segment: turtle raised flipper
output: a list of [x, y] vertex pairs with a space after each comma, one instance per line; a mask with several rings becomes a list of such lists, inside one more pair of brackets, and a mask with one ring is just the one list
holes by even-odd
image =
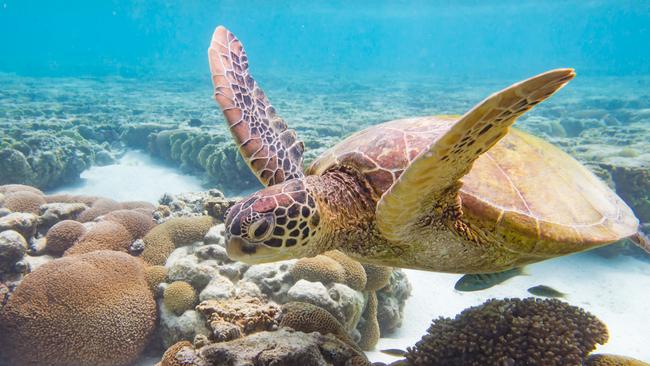
[[461, 185], [459, 180], [470, 171], [475, 160], [493, 146], [508, 133], [510, 127], [518, 117], [557, 91], [576, 75], [572, 69], [556, 69], [533, 77], [513, 85], [488, 97], [469, 111], [417, 157], [383, 196], [379, 202], [376, 211], [378, 228], [387, 239], [406, 243], [413, 232], [411, 226], [427, 215], [449, 215], [454, 216], [459, 214], [458, 191]]
[[244, 159], [261, 182], [267, 187], [287, 180], [304, 176], [302, 166], [304, 146], [302, 142], [297, 140], [295, 131], [288, 129], [283, 119], [278, 116], [262, 90], [249, 73], [248, 60], [246, 53], [240, 41], [226, 28], [219, 26], [214, 32], [208, 52], [211, 73], [215, 92], [214, 95], [223, 112], [235, 140]]

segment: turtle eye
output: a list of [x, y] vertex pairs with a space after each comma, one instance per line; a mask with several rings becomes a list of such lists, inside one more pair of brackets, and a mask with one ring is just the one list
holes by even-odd
[[274, 224], [272, 216], [265, 216], [252, 223], [248, 228], [248, 235], [251, 240], [260, 241], [267, 239], [270, 235], [272, 233]]

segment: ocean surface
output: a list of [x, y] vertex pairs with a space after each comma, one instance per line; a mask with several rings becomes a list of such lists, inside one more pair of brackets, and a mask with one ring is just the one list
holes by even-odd
[[[385, 121], [413, 116], [460, 115], [493, 92], [550, 69], [572, 67], [578, 75], [565, 88], [521, 118], [515, 126], [550, 141], [593, 171], [633, 209], [646, 236], [650, 231], [650, 1], [341, 1], [317, 2], [300, 1], [136, 0], [88, 1], [0, 0], [0, 185], [20, 183], [36, 187], [46, 195], [63, 194], [98, 196], [118, 201], [145, 201], [157, 206], [162, 195], [218, 189], [228, 197], [241, 197], [262, 188], [237, 154], [220, 110], [215, 102], [206, 52], [216, 25], [224, 25], [244, 43], [252, 73], [282, 118], [306, 144], [306, 163], [354, 132]], [[650, 334], [650, 255], [626, 241], [610, 247], [550, 260], [526, 267], [524, 274], [483, 291], [464, 292], [453, 289], [461, 275], [406, 270], [413, 290], [404, 307], [401, 327], [383, 336], [367, 355], [371, 361], [388, 363], [398, 359], [379, 350], [410, 348], [424, 335], [433, 318], [454, 316], [466, 308], [493, 298], [528, 297], [531, 286], [547, 285], [565, 294], [562, 300], [592, 313], [609, 327], [609, 341], [596, 350], [650, 361], [647, 339]], [[139, 364], [157, 363], [166, 347], [148, 345]], [[45, 232], [27, 238], [32, 251]], [[15, 283], [0, 271], [0, 285]]]

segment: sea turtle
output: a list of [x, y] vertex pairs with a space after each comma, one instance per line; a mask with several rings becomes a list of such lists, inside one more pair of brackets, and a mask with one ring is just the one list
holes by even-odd
[[383, 123], [356, 133], [325, 152], [304, 171], [303, 166], [304, 145], [279, 116], [249, 72], [248, 58], [239, 40], [223, 26], [215, 29], [208, 53], [216, 100], [243, 157], [265, 188], [240, 201], [229, 210], [225, 219], [227, 252], [231, 258], [250, 263], [260, 263], [319, 254], [328, 250], [337, 249], [362, 262], [396, 267], [455, 273], [476, 273], [495, 272], [607, 244], [636, 234], [639, 223], [630, 208], [598, 178], [570, 156], [545, 141], [510, 127], [518, 117], [565, 85], [575, 74], [572, 69], [552, 70], [515, 84], [490, 96], [462, 116], [436, 116], [409, 118]]

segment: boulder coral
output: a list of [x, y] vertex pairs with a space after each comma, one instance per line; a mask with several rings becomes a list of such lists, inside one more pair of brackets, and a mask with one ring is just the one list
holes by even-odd
[[581, 365], [589, 353], [593, 351], [597, 344], [604, 344], [608, 339], [607, 327], [594, 316], [581, 309], [555, 299], [543, 299], [527, 298], [519, 299], [489, 300], [481, 305], [466, 309], [453, 319], [441, 318], [433, 321], [426, 334], [415, 346], [407, 350], [406, 357], [410, 365], [419, 366], [445, 365], [449, 366], [542, 364], [550, 366], [573, 365]]
[[156, 324], [156, 304], [145, 280], [143, 266], [141, 261], [124, 253], [109, 251], [97, 251], [92, 253], [56, 259], [39, 267], [22, 281], [0, 312], [0, 349], [11, 365], [78, 365], [119, 366], [133, 364], [147, 344]]
[[111, 221], [103, 221], [97, 223], [90, 229], [71, 247], [63, 253], [66, 256], [81, 254], [99, 250], [111, 250], [124, 252], [128, 252], [129, 246], [132, 244], [133, 240], [127, 229], [121, 224]]
[[51, 254], [59, 256], [64, 252], [75, 244], [86, 232], [85, 226], [80, 222], [72, 220], [63, 220], [54, 225], [47, 231], [46, 238], [46, 251]]
[[4, 203], [4, 207], [14, 212], [23, 212], [32, 213], [38, 215], [40, 212], [40, 207], [47, 203], [42, 195], [29, 191], [19, 191], [5, 194]]
[[213, 218], [209, 216], [200, 216], [198, 217], [183, 217], [173, 218], [153, 228], [143, 239], [145, 246], [142, 255], [143, 260], [152, 265], [164, 265], [168, 257], [176, 247], [192, 243], [196, 241], [202, 240], [209, 230], [215, 223]]
[[197, 300], [197, 294], [194, 288], [189, 283], [182, 281], [174, 281], [165, 288], [163, 295], [163, 303], [167, 309], [179, 315], [193, 308]]

